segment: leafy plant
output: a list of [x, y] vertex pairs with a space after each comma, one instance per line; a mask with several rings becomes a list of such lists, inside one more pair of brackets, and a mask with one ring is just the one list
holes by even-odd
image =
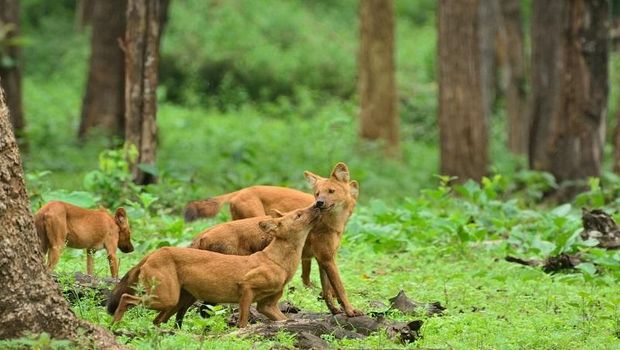
[[134, 145], [126, 144], [122, 149], [104, 150], [99, 156], [99, 169], [89, 172], [84, 178], [83, 184], [86, 189], [100, 196], [102, 203], [107, 207], [116, 207], [122, 205], [125, 201], [139, 197], [141, 189], [138, 185], [134, 184], [132, 175], [130, 171], [130, 164], [136, 161], [138, 153]]

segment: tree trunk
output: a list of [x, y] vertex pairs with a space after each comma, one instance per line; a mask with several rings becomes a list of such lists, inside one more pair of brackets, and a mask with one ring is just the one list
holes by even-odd
[[358, 69], [359, 76], [358, 85], [361, 106], [360, 115], [360, 129], [359, 134], [362, 139], [375, 140], [382, 140], [385, 144], [385, 150], [388, 155], [395, 156], [399, 155], [399, 118], [397, 104], [397, 95], [395, 77], [394, 48], [394, 12], [392, 0], [360, 0], [360, 43]]
[[496, 86], [497, 84], [496, 69], [497, 35], [499, 30], [500, 18], [501, 14], [499, 0], [479, 0], [478, 10], [478, 39], [480, 50], [480, 68], [482, 83], [482, 102], [485, 109], [484, 113], [489, 119], [492, 114], [492, 108], [495, 103], [497, 92]]
[[456, 176], [458, 181], [464, 181], [468, 179], [480, 180], [487, 173], [488, 157], [488, 117], [484, 97], [481, 64], [481, 48], [479, 40], [479, 20], [480, 2], [476, 0], [466, 0], [460, 1], [440, 0], [438, 8], [438, 59], [439, 107], [441, 173], [445, 175]]
[[521, 155], [527, 155], [528, 151], [528, 143], [530, 127], [530, 114], [527, 110], [527, 103], [526, 80], [522, 22], [520, 10], [520, 0], [500, 0], [501, 14], [501, 24], [499, 36], [499, 42], [501, 46], [501, 51], [504, 55], [504, 63], [506, 74], [506, 102], [507, 124], [508, 148], [511, 152]]
[[9, 121], [9, 113], [4, 101], [4, 94], [0, 88], [0, 236], [2, 240], [0, 247], [0, 308], [0, 339], [14, 338], [22, 336], [28, 332], [37, 333], [46, 332], [56, 339], [73, 339], [84, 347], [121, 348], [115, 341], [114, 337], [106, 331], [76, 318], [65, 299], [60, 295], [58, 286], [53, 282], [45, 265], [38, 237], [36, 233], [25, 186], [21, 160], [18, 149]]
[[126, 0], [114, 0], [96, 1], [82, 0], [81, 3], [87, 8], [89, 4], [92, 5], [91, 17], [89, 19], [92, 24], [91, 53], [90, 64], [86, 93], [83, 100], [81, 119], [78, 136], [82, 141], [86, 138], [89, 131], [94, 128], [98, 128], [107, 134], [123, 137], [124, 125], [124, 90], [125, 78], [124, 55], [118, 41], [124, 37], [126, 22], [125, 18], [126, 10]]
[[129, 0], [127, 13], [128, 23], [125, 40], [126, 86], [126, 120], [125, 129], [127, 142], [137, 147], [139, 155], [132, 169], [136, 183], [141, 184], [151, 183], [155, 181], [154, 174], [145, 172], [137, 166], [141, 164], [151, 166], [155, 165], [156, 139], [157, 130], [156, 123], [156, 103], [157, 69], [159, 54], [160, 23], [161, 17], [161, 0]]
[[[604, 0], [573, 0], [533, 1], [532, 54], [532, 124], [530, 146], [530, 164], [533, 169], [547, 171], [553, 174], [559, 182], [582, 179], [600, 175], [604, 141], [604, 133], [608, 91], [608, 44], [609, 10], [608, 2]], [[577, 185], [566, 189], [564, 196], [570, 197], [579, 190]]]
[[92, 24], [92, 21], [94, 12], [95, 0], [76, 0], [76, 17], [75, 22], [78, 30], [83, 30], [87, 26]]
[[[11, 114], [11, 120], [13, 129], [21, 146], [25, 144], [25, 123], [23, 115], [20, 61], [20, 46], [9, 44], [0, 51], [0, 85], [6, 92], [6, 101]], [[0, 29], [8, 28], [6, 38], [0, 37], [0, 39], [13, 39], [19, 37], [20, 27], [20, 9], [18, 0], [0, 0]]]

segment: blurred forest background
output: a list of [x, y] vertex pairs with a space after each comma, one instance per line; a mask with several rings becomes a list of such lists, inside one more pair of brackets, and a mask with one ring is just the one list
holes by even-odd
[[[458, 181], [496, 174], [508, 176], [515, 187], [538, 181], [547, 193], [564, 183], [571, 189], [560, 193], [558, 199], [571, 198], [589, 176], [602, 176], [612, 181], [614, 128], [616, 124], [617, 38], [617, 2], [594, 1], [572, 6], [565, 2], [507, 1], [483, 0], [478, 7], [464, 12], [452, 3], [427, 0], [393, 2], [393, 6], [363, 9], [354, 1], [182, 1], [161, 1], [161, 38], [157, 94], [157, 162], [136, 160], [147, 173], [158, 177], [160, 187], [177, 189], [174, 202], [182, 204], [185, 200], [259, 183], [301, 187], [303, 169], [325, 170], [337, 161], [348, 162], [363, 187], [362, 201], [375, 197], [396, 201], [436, 182], [434, 174], [456, 176]], [[3, 81], [33, 187], [40, 183], [73, 191], [90, 187], [78, 180], [101, 165], [101, 151], [119, 148], [130, 136], [125, 129], [124, 55], [119, 43], [125, 32], [124, 1], [91, 1], [2, 0], [3, 24], [0, 35]], [[19, 69], [16, 79], [4, 77]]]
[[[395, 201], [435, 182], [433, 174], [456, 175], [462, 180], [497, 173], [523, 180], [548, 177], [528, 172], [528, 140], [514, 140], [531, 122], [533, 97], [536, 65], [532, 51], [533, 6], [546, 6], [532, 1], [480, 1], [487, 11], [443, 14], [466, 22], [468, 15], [484, 16], [468, 27], [482, 34], [468, 39], [480, 44], [480, 52], [458, 50], [459, 35], [467, 35], [466, 27], [445, 28], [448, 37], [445, 67], [456, 64], [465, 71], [487, 77], [477, 82], [455, 71], [438, 69], [438, 15], [436, 0], [394, 1], [392, 23], [380, 22], [380, 28], [394, 24], [393, 54], [396, 84], [398, 138], [382, 144], [399, 143], [392, 157], [384, 157], [380, 142], [359, 141], [383, 137], [381, 133], [365, 135], [360, 120], [360, 94], [358, 89], [361, 10], [357, 1], [213, 1], [187, 0], [166, 2], [161, 41], [157, 95], [157, 164], [144, 169], [159, 176], [159, 186], [180, 187], [175, 202], [258, 183], [301, 186], [303, 169], [325, 170], [337, 161], [347, 161], [362, 184], [364, 200], [373, 196]], [[12, 26], [5, 23], [0, 33], [3, 70], [21, 69], [23, 124], [17, 123], [27, 172], [55, 188], [82, 189], [85, 184], [77, 180], [98, 166], [100, 151], [123, 145], [123, 55], [117, 40], [124, 36], [124, 1], [87, 1], [3, 0], [4, 9], [19, 5], [19, 32], [12, 38]], [[609, 97], [598, 100], [600, 110], [595, 127], [606, 126], [602, 172], [611, 170], [617, 94], [613, 83]], [[446, 84], [466, 93], [462, 102], [446, 97], [445, 117], [439, 117], [440, 74], [446, 74]], [[537, 169], [553, 173], [556, 178], [573, 180], [601, 174], [600, 166], [576, 175], [544, 165]], [[617, 82], [617, 55], [612, 44], [602, 55], [609, 55], [609, 82]], [[370, 117], [370, 131], [390, 124], [390, 113], [379, 112], [385, 117]], [[601, 21], [606, 35], [615, 40], [614, 22]], [[556, 8], [553, 16], [571, 23], [568, 9]], [[547, 67], [562, 66], [560, 57], [547, 58]], [[560, 113], [558, 122], [569, 124], [569, 113]], [[448, 146], [442, 159], [439, 145], [448, 142], [458, 146]], [[540, 18], [545, 33], [549, 33], [549, 20]], [[2, 80], [9, 95], [17, 88]], [[447, 130], [442, 142], [439, 125]], [[380, 99], [390, 104], [389, 92]], [[540, 118], [554, 118], [548, 110]], [[617, 6], [607, 7], [609, 15]], [[607, 84], [604, 75], [598, 84]], [[547, 88], [547, 99], [554, 100]]]

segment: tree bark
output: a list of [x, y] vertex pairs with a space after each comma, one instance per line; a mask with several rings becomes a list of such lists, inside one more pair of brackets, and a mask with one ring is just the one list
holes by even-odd
[[487, 173], [488, 157], [488, 109], [485, 105], [483, 77], [481, 67], [480, 25], [479, 20], [480, 2], [476, 0], [466, 0], [460, 1], [440, 0], [438, 8], [438, 62], [439, 100], [440, 154], [441, 173], [445, 175], [456, 176], [458, 181], [464, 181], [468, 179], [480, 180]]
[[137, 166], [141, 164], [150, 165], [155, 164], [157, 134], [156, 117], [156, 108], [157, 68], [159, 57], [159, 40], [161, 32], [161, 0], [130, 0], [128, 4], [127, 15], [128, 22], [125, 41], [126, 85], [125, 89], [126, 105], [126, 120], [125, 129], [127, 142], [136, 146], [139, 152], [137, 160], [132, 168], [135, 182], [139, 184], [145, 184], [155, 182], [154, 174], [144, 172]]
[[[20, 49], [19, 45], [9, 44], [0, 55], [0, 85], [6, 92], [6, 102], [11, 113], [11, 121], [13, 129], [21, 146], [25, 144], [25, 123], [23, 115], [20, 58]], [[10, 26], [5, 39], [14, 39], [20, 36], [20, 8], [18, 0], [0, 0], [0, 28]]]
[[501, 12], [501, 23], [499, 35], [500, 50], [503, 54], [503, 58], [506, 75], [506, 87], [505, 92], [507, 123], [508, 149], [515, 154], [527, 155], [530, 126], [530, 114], [527, 110], [526, 74], [524, 53], [522, 20], [519, 0], [501, 0], [500, 4]]
[[360, 129], [359, 134], [362, 139], [375, 140], [382, 140], [385, 144], [385, 150], [388, 155], [395, 156], [399, 155], [399, 121], [395, 75], [394, 46], [394, 12], [392, 0], [360, 0], [360, 45], [358, 61], [358, 89], [360, 96]]
[[33, 217], [29, 208], [29, 202], [25, 186], [21, 160], [16, 142], [9, 121], [9, 112], [5, 104], [2, 90], [0, 88], [0, 236], [2, 240], [0, 247], [0, 308], [0, 339], [14, 338], [22, 336], [28, 332], [35, 333], [46, 332], [56, 339], [71, 339], [86, 347], [96, 346], [100, 348], [121, 348], [111, 334], [98, 327], [76, 318], [65, 299], [61, 295], [58, 287], [51, 278], [44, 263], [39, 240], [34, 227]]
[[91, 52], [89, 72], [86, 93], [83, 100], [80, 125], [78, 135], [81, 140], [86, 139], [89, 131], [94, 128], [98, 128], [107, 134], [123, 137], [124, 131], [124, 90], [125, 78], [124, 55], [118, 41], [124, 37], [126, 22], [126, 0], [113, 0], [97, 1], [81, 0], [85, 7], [92, 6], [89, 20], [92, 24]]
[[92, 24], [93, 15], [95, 10], [94, 9], [95, 4], [96, 0], [76, 0], [76, 17], [75, 22], [78, 30], [83, 30], [87, 26]]
[[[547, 171], [553, 174], [559, 182], [578, 180], [600, 175], [603, 151], [608, 88], [608, 50], [609, 4], [604, 0], [572, 0], [533, 1], [532, 54], [532, 122], [530, 146], [530, 164], [533, 169]], [[580, 188], [573, 185], [565, 190], [567, 198], [575, 194]]]
[[496, 86], [498, 81], [496, 75], [497, 70], [496, 63], [497, 41], [497, 35], [499, 31], [500, 19], [501, 14], [499, 0], [479, 0], [478, 11], [478, 39], [480, 50], [480, 68], [482, 83], [482, 102], [485, 109], [485, 114], [489, 119], [492, 114], [492, 108], [495, 103], [497, 92]]

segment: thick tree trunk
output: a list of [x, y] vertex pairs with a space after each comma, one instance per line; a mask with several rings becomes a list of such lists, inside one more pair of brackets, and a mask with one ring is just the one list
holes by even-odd
[[480, 68], [482, 83], [482, 102], [485, 109], [485, 114], [489, 119], [492, 114], [492, 108], [495, 103], [497, 93], [496, 89], [497, 83], [496, 70], [497, 35], [499, 30], [501, 12], [500, 7], [499, 0], [479, 0], [478, 25], [478, 39], [480, 50]]
[[94, 9], [95, 4], [96, 0], [76, 0], [76, 16], [75, 23], [76, 21], [76, 26], [79, 30], [83, 30], [87, 26], [92, 24], [93, 15], [95, 10]]
[[[20, 49], [19, 45], [8, 45], [0, 55], [0, 85], [6, 92], [6, 101], [11, 114], [11, 121], [16, 135], [20, 144], [24, 145], [25, 141], [24, 129], [25, 131], [25, 123], [23, 115], [22, 100], [21, 74], [20, 65]], [[20, 26], [20, 9], [18, 0], [0, 0], [0, 29], [8, 29], [7, 34], [5, 39], [11, 39], [19, 36]]]
[[61, 295], [58, 287], [51, 278], [45, 265], [38, 237], [36, 233], [25, 187], [21, 161], [17, 145], [10, 126], [8, 110], [4, 102], [4, 96], [0, 88], [0, 236], [2, 240], [0, 247], [0, 308], [0, 339], [20, 337], [27, 332], [37, 333], [46, 332], [54, 338], [72, 339], [81, 343], [84, 347], [121, 348], [115, 341], [113, 336], [106, 331], [76, 318], [65, 299]]
[[136, 183], [143, 184], [155, 182], [154, 175], [139, 169], [138, 164], [154, 165], [157, 139], [156, 110], [157, 67], [159, 56], [159, 39], [161, 32], [161, 0], [130, 0], [128, 4], [127, 15], [128, 22], [125, 41], [126, 85], [126, 122], [125, 126], [126, 140], [137, 147], [139, 154], [136, 162], [133, 166], [133, 172]]
[[488, 117], [484, 97], [481, 64], [481, 54], [479, 38], [479, 10], [480, 2], [476, 0], [466, 0], [460, 1], [440, 0], [438, 8], [438, 60], [440, 141], [441, 173], [445, 175], [457, 176], [459, 181], [470, 179], [480, 180], [487, 173], [488, 157]]
[[78, 137], [83, 140], [92, 128], [98, 128], [109, 135], [123, 137], [124, 125], [124, 90], [125, 78], [124, 55], [118, 42], [124, 37], [126, 22], [125, 17], [127, 0], [114, 0], [96, 1], [82, 0], [81, 2], [85, 7], [92, 6], [91, 16], [89, 20], [92, 24], [91, 55], [87, 87], [82, 106], [81, 120]]
[[527, 155], [528, 151], [528, 144], [530, 128], [530, 114], [527, 110], [526, 76], [523, 39], [523, 33], [520, 6], [520, 0], [500, 0], [501, 16], [501, 23], [499, 36], [500, 50], [503, 54], [506, 74], [506, 102], [507, 124], [508, 148], [511, 152], [521, 155]]
[[360, 115], [360, 129], [359, 134], [362, 139], [381, 140], [385, 143], [385, 150], [388, 155], [397, 156], [399, 152], [399, 118], [397, 106], [397, 96], [395, 76], [394, 41], [394, 12], [392, 0], [360, 0], [360, 45], [358, 61], [358, 88], [361, 106]]
[[[604, 0], [572, 0], [533, 1], [532, 54], [532, 124], [530, 146], [530, 164], [533, 169], [551, 172], [560, 181], [585, 179], [590, 176], [600, 176], [601, 169], [608, 90], [608, 48], [609, 4]], [[572, 186], [565, 195], [571, 197], [578, 188]]]

